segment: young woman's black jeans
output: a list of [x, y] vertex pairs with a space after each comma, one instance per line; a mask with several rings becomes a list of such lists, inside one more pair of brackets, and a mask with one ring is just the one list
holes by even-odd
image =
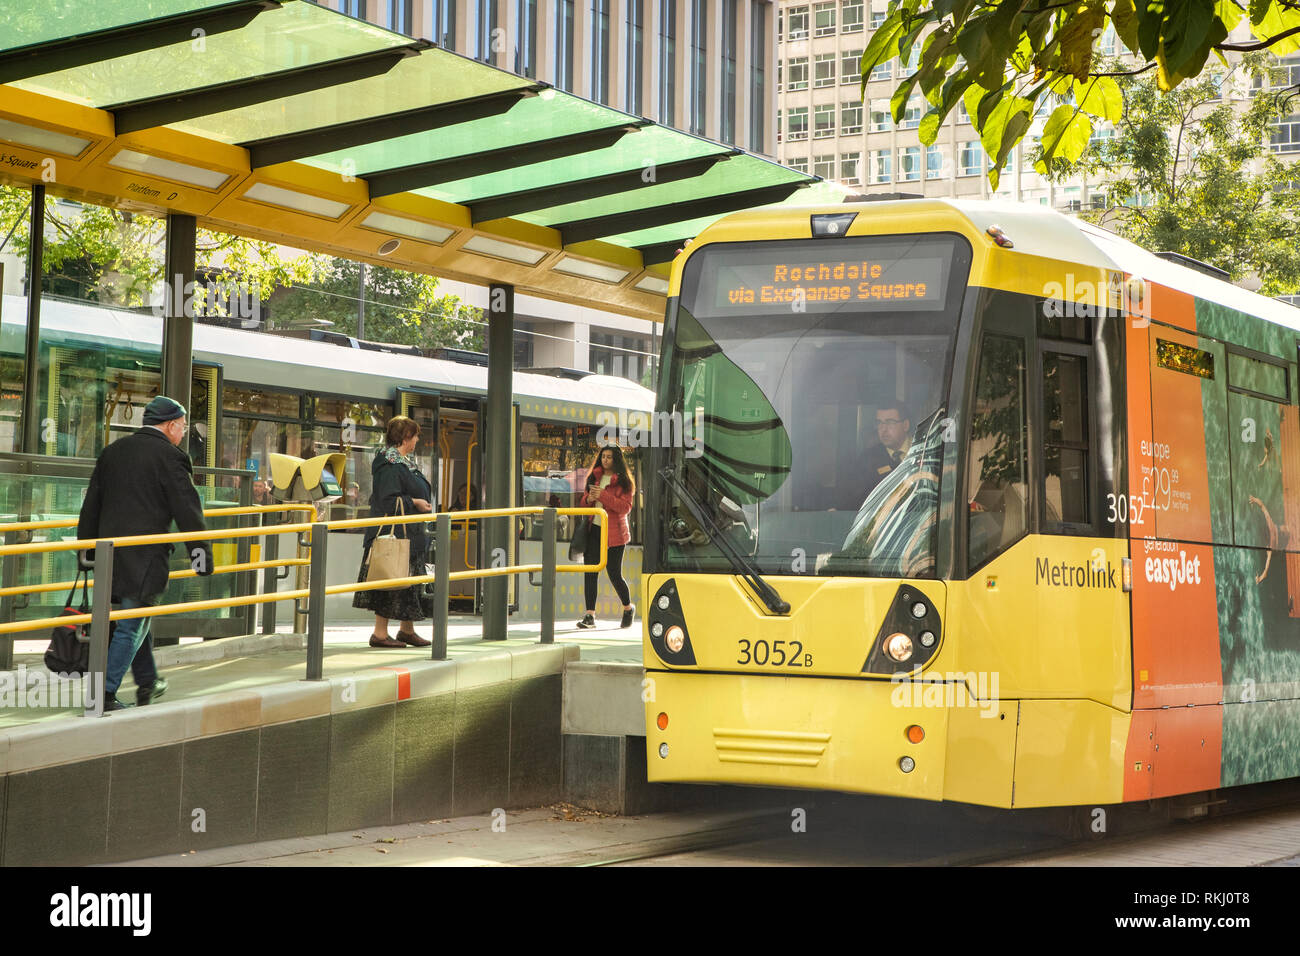
[[[606, 568], [609, 579], [625, 608], [630, 602], [630, 594], [629, 589], [622, 575], [621, 568], [625, 545], [609, 547]], [[584, 564], [594, 564], [598, 562], [600, 551], [600, 527], [590, 524], [584, 551]], [[598, 572], [589, 572], [584, 575], [586, 609], [593, 610], [596, 606], [598, 582]]]

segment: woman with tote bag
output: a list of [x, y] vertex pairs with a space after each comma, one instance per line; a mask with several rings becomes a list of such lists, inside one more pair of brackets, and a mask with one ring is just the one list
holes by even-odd
[[[430, 482], [420, 471], [414, 452], [420, 433], [420, 426], [408, 416], [396, 416], [386, 424], [386, 446], [377, 453], [372, 463], [371, 517], [432, 513]], [[376, 648], [425, 647], [432, 642], [415, 634], [414, 622], [428, 617], [432, 611], [432, 601], [421, 584], [393, 589], [380, 589], [355, 592], [353, 602], [355, 608], [370, 610], [375, 614], [375, 625], [369, 644]], [[406, 550], [406, 576], [425, 575], [425, 556], [429, 542], [425, 523], [409, 523], [370, 527], [366, 529], [362, 562], [358, 582], [398, 576], [392, 559]], [[401, 621], [395, 639], [388, 637], [388, 623], [391, 618]], [[382, 574], [370, 574], [372, 558], [377, 565], [384, 565]]]

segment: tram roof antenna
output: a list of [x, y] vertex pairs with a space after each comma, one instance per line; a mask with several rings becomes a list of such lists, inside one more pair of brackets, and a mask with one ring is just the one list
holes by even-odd
[[1231, 278], [1230, 273], [1225, 270], [1177, 252], [1169, 251], [1159, 251], [1154, 254], [1160, 258], [1195, 270], [1220, 280], [1230, 282]]

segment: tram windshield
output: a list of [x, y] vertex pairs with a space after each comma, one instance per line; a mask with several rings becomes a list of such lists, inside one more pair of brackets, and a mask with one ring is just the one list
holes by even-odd
[[736, 566], [717, 541], [722, 535], [763, 574], [909, 576], [934, 574], [941, 448], [952, 427], [943, 407], [970, 251], [964, 240], [950, 235], [924, 235], [724, 244], [702, 248], [685, 265], [667, 382], [668, 405], [658, 410], [656, 443], [664, 446], [666, 514], [660, 556], [664, 569], [729, 572]]

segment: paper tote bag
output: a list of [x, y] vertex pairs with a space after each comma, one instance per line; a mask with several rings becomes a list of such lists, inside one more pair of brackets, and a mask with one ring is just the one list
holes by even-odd
[[[389, 525], [390, 533], [384, 536], [382, 525], [379, 534], [374, 540], [371, 546], [366, 580], [370, 582], [388, 579], [410, 577], [411, 573], [409, 560], [410, 552], [410, 541], [404, 537], [400, 538], [395, 535], [396, 525]], [[404, 505], [399, 497], [398, 502], [398, 513], [404, 516]], [[401, 590], [400, 585], [386, 590]]]

